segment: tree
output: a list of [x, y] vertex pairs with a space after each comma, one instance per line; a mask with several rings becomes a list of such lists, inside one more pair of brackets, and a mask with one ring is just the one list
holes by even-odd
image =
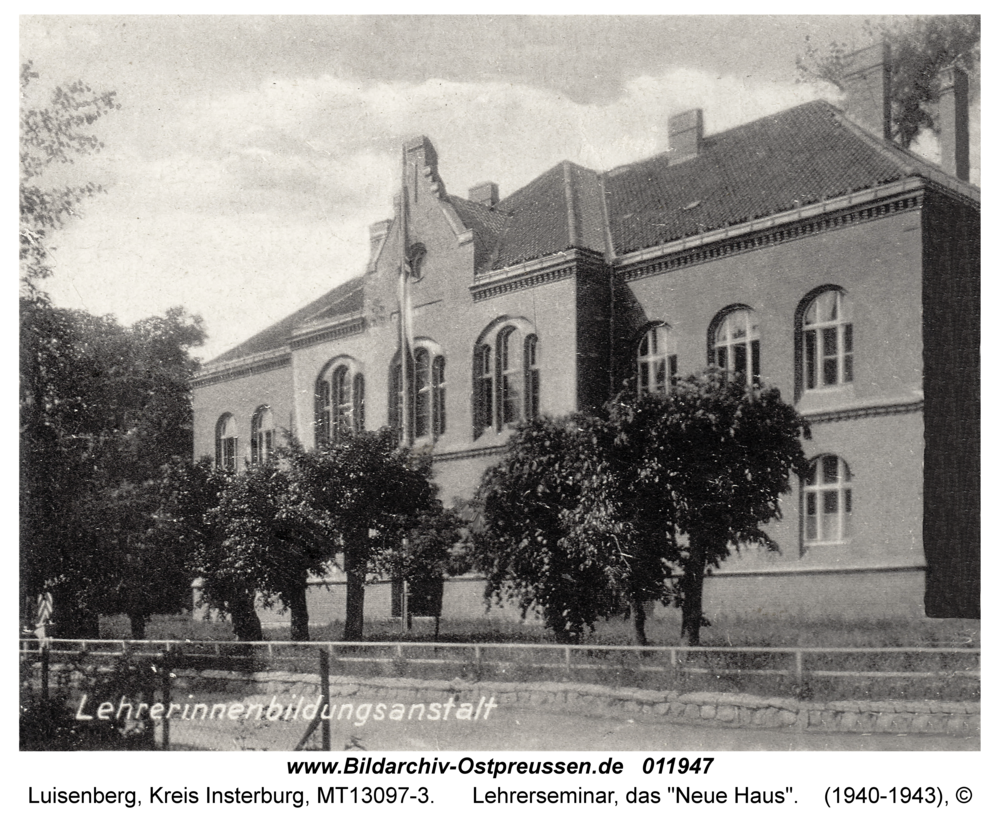
[[352, 642], [362, 638], [365, 585], [367, 578], [386, 566], [385, 554], [402, 544], [402, 540], [420, 523], [421, 515], [433, 511], [438, 493], [430, 478], [430, 456], [417, 454], [399, 446], [396, 435], [386, 428], [375, 432], [364, 432], [345, 437], [337, 443], [328, 443], [308, 452], [293, 446], [289, 456], [291, 469], [313, 512], [321, 514], [336, 541], [330, 550], [343, 552], [343, 566], [347, 579], [347, 598], [344, 639]]
[[229, 616], [232, 620], [234, 633], [239, 641], [262, 641], [263, 635], [260, 620], [255, 610], [256, 586], [256, 573], [239, 553], [232, 553], [232, 545], [226, 545], [224, 523], [218, 516], [224, 490], [232, 478], [231, 474], [215, 466], [208, 458], [195, 463], [180, 458], [165, 467], [159, 482], [158, 507], [155, 518], [155, 542], [178, 557], [189, 556], [192, 575], [200, 578], [201, 604]]
[[[124, 328], [113, 318], [54, 307], [41, 292], [21, 296], [20, 405], [21, 486], [20, 491], [22, 618], [29, 622], [33, 597], [46, 590], [54, 592], [59, 635], [95, 635], [97, 613], [112, 610], [99, 596], [108, 593], [109, 572], [121, 572], [125, 568], [107, 567], [94, 541], [108, 539], [111, 553], [131, 531], [96, 530], [90, 508], [119, 510], [114, 497], [131, 497], [174, 456], [191, 454], [192, 432], [189, 381], [197, 365], [189, 350], [203, 340], [201, 322], [178, 309]], [[134, 560], [144, 557], [137, 543], [132, 550]]]
[[[473, 503], [478, 512], [479, 528], [473, 532], [472, 562], [486, 576], [486, 600], [517, 602], [523, 616], [536, 609], [561, 643], [575, 643], [599, 619], [618, 614], [622, 606], [621, 554], [611, 541], [606, 541], [610, 519], [602, 520], [599, 541], [584, 523], [585, 510], [580, 504], [588, 478], [605, 477], [604, 460], [588, 416], [569, 418], [543, 417], [522, 425], [511, 438], [500, 461], [485, 471]], [[590, 503], [603, 511], [604, 504], [596, 494]]]
[[676, 381], [667, 395], [622, 396], [609, 406], [609, 424], [617, 432], [616, 447], [624, 452], [628, 481], [620, 487], [630, 498], [629, 510], [636, 516], [637, 533], [653, 525], [666, 562], [680, 574], [673, 584], [671, 599], [682, 610], [682, 638], [687, 644], [698, 645], [704, 620], [702, 598], [705, 575], [742, 546], [755, 545], [778, 549], [760, 526], [781, 518], [780, 497], [790, 492], [790, 475], [805, 473], [808, 467], [799, 438], [810, 436], [807, 424], [790, 405], [784, 403], [777, 388], [747, 386], [742, 380], [730, 380], [724, 372], [715, 369]]
[[248, 466], [244, 471], [230, 477], [212, 517], [217, 520], [224, 534], [220, 556], [232, 570], [251, 582], [268, 607], [278, 602], [291, 613], [291, 640], [309, 641], [307, 598], [308, 576], [322, 574], [335, 549], [327, 515], [313, 510], [310, 501], [310, 491], [303, 483], [294, 463], [288, 471], [274, 461]]
[[82, 537], [93, 556], [100, 559], [103, 575], [86, 579], [88, 586], [87, 600], [100, 613], [106, 615], [122, 613], [129, 617], [132, 639], [144, 639], [147, 620], [154, 614], [175, 613], [191, 603], [192, 566], [188, 545], [168, 540], [157, 528], [163, 484], [155, 479], [140, 483], [125, 482], [112, 488], [96, 487], [81, 504], [83, 526]]
[[[956, 64], [971, 74], [978, 74], [980, 59], [980, 17], [976, 15], [943, 15], [939, 16], [913, 16], [867, 24], [867, 36], [873, 42], [885, 41], [890, 47], [891, 63], [890, 94], [892, 110], [892, 136], [903, 148], [909, 148], [923, 130], [930, 129], [936, 131], [938, 126], [936, 106], [940, 70]], [[805, 53], [796, 59], [800, 79], [825, 81], [843, 90], [845, 59], [854, 49], [842, 43], [832, 43], [824, 49], [815, 45], [807, 38]]]
[[119, 108], [113, 91], [97, 93], [80, 81], [54, 88], [45, 106], [31, 106], [29, 101], [33, 91], [30, 83], [39, 76], [29, 61], [20, 67], [21, 106], [20, 115], [20, 223], [19, 233], [22, 287], [30, 293], [37, 289], [38, 282], [51, 274], [48, 262], [48, 237], [76, 212], [76, 207], [83, 200], [102, 190], [101, 185], [90, 182], [66, 184], [46, 181], [47, 173], [52, 173], [54, 165], [73, 164], [75, 157], [99, 152], [104, 145], [87, 129], [106, 114]]
[[703, 623], [702, 594], [705, 575], [742, 545], [759, 544], [776, 549], [760, 526], [780, 517], [779, 497], [790, 491], [789, 474], [805, 472], [806, 464], [799, 438], [808, 434], [807, 425], [773, 388], [751, 387], [714, 370], [677, 381], [666, 396], [624, 393], [609, 404], [602, 415], [528, 422], [512, 437], [500, 462], [485, 473], [476, 498], [483, 528], [474, 536], [473, 562], [487, 575], [486, 598], [517, 601], [523, 613], [537, 608], [560, 642], [576, 642], [597, 619], [619, 614], [626, 605], [631, 610], [637, 644], [645, 644], [645, 605], [650, 601], [672, 602], [682, 610], [682, 637], [688, 644], [697, 645]]

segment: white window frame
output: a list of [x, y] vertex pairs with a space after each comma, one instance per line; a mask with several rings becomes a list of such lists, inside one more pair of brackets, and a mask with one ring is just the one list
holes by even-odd
[[853, 478], [848, 464], [839, 456], [832, 454], [823, 454], [812, 460], [809, 473], [802, 483], [803, 548], [815, 547], [844, 544], [850, 541], [853, 530]]

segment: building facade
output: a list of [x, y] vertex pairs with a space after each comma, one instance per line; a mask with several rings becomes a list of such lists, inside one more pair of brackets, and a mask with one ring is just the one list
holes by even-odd
[[[194, 383], [195, 452], [234, 468], [267, 458], [287, 429], [307, 447], [346, 431], [392, 426], [403, 441], [432, 452], [436, 479], [446, 503], [468, 498], [518, 422], [542, 414], [560, 415], [601, 405], [630, 380], [647, 392], [668, 392], [671, 376], [717, 365], [746, 380], [776, 385], [810, 422], [813, 438], [804, 445], [813, 467], [782, 504], [784, 519], [768, 528], [781, 553], [741, 552], [708, 580], [705, 608], [712, 613], [979, 616], [979, 191], [968, 180], [967, 108], [961, 74], [942, 93], [945, 128], [961, 133], [964, 107], [965, 143], [946, 134], [941, 168], [887, 141], [886, 69], [881, 49], [859, 53], [845, 112], [818, 100], [718, 134], [704, 135], [700, 109], [670, 118], [670, 152], [602, 173], [564, 161], [504, 199], [493, 182], [476, 185], [464, 199], [446, 192], [434, 146], [425, 136], [406, 142], [393, 218], [373, 225], [367, 271], [205, 365]], [[482, 583], [471, 580], [446, 587], [444, 615], [482, 611]]]

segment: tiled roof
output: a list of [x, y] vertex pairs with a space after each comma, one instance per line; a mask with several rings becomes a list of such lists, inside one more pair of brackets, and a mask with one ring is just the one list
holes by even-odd
[[568, 249], [571, 245], [568, 220], [565, 164], [561, 163], [543, 174], [527, 185], [501, 201], [497, 208], [510, 216], [490, 258], [489, 269], [498, 269]]
[[814, 101], [704, 139], [699, 156], [672, 166], [666, 154], [608, 172], [603, 176], [616, 254], [625, 253], [796, 208], [906, 177], [913, 172], [904, 162], [879, 149], [846, 126], [839, 111], [824, 101]]
[[479, 272], [485, 269], [509, 215], [495, 208], [449, 194], [448, 199], [467, 228], [473, 231], [475, 238], [475, 271]]
[[340, 285], [288, 316], [206, 363], [204, 367], [210, 367], [249, 356], [255, 355], [285, 346], [293, 329], [300, 324], [325, 317], [332, 317], [359, 312], [363, 306], [363, 279], [355, 278]]
[[[621, 255], [805, 206], [917, 175], [978, 201], [978, 189], [955, 180], [930, 163], [873, 136], [845, 119], [841, 112], [826, 101], [813, 101], [703, 139], [698, 156], [673, 163], [668, 153], [602, 173], [567, 162], [560, 163], [491, 208], [462, 198], [446, 196], [463, 223], [475, 235], [475, 272], [498, 270], [580, 246], [610, 255]], [[293, 329], [303, 323], [358, 312], [363, 306], [363, 284], [360, 278], [349, 281], [208, 363], [214, 365], [284, 346]], [[606, 249], [609, 235], [614, 249]]]

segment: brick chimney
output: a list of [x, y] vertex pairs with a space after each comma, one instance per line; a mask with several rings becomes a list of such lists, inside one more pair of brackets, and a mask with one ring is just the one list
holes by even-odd
[[939, 76], [940, 86], [938, 108], [940, 133], [941, 165], [947, 172], [963, 181], [969, 181], [970, 172], [969, 159], [970, 148], [969, 121], [968, 77], [965, 71], [958, 67], [954, 66], [942, 70]]
[[846, 95], [845, 112], [852, 120], [886, 140], [891, 140], [890, 59], [889, 44], [879, 43], [846, 56], [843, 63], [844, 71], [843, 84]]
[[468, 200], [489, 207], [495, 207], [499, 201], [499, 192], [498, 185], [493, 182], [484, 182], [476, 185], [469, 189], [469, 193]]
[[703, 113], [701, 109], [693, 109], [669, 117], [668, 122], [669, 148], [669, 156], [671, 165], [695, 157], [699, 154], [703, 137]]

